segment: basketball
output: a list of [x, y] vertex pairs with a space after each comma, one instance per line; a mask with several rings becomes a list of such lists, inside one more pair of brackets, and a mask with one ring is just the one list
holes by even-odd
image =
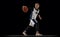
[[25, 13], [29, 12], [28, 11], [28, 7], [26, 6], [22, 6], [22, 11]]

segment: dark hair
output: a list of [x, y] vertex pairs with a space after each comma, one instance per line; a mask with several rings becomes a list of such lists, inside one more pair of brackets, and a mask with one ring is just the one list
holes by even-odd
[[40, 5], [38, 2], [34, 4], [39, 4]]

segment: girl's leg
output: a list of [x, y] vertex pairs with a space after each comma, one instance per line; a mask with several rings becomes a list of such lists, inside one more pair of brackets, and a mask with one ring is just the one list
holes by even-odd
[[36, 34], [34, 35], [39, 36], [40, 35], [41, 36], [43, 35], [39, 33], [39, 23], [38, 22], [35, 24]]
[[32, 27], [31, 24], [32, 24], [31, 19], [28, 27], [27, 25], [27, 28], [23, 31], [23, 35], [28, 35], [26, 34], [27, 30], [28, 30]]
[[25, 35], [26, 37], [27, 33], [26, 35], [27, 29], [28, 31], [31, 27], [32, 26], [27, 26], [27, 28], [23, 31], [23, 35]]

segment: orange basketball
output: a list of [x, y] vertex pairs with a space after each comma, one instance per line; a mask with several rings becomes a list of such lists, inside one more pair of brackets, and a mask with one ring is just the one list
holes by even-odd
[[25, 13], [29, 12], [28, 11], [28, 7], [26, 6], [22, 6], [22, 11]]

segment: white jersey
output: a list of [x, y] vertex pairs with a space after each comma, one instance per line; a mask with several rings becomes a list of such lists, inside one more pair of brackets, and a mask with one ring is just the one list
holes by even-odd
[[39, 12], [39, 10], [37, 11], [34, 7], [34, 10], [32, 12], [32, 18], [30, 19], [36, 19], [37, 16]]
[[[38, 11], [34, 8], [33, 12], [32, 10], [32, 15], [30, 20], [30, 24], [28, 25], [33, 26], [34, 26], [35, 23], [36, 22], [37, 22], [36, 18], [39, 12], [39, 9]], [[33, 20], [32, 19], [36, 20], [35, 21], [35, 22]]]

